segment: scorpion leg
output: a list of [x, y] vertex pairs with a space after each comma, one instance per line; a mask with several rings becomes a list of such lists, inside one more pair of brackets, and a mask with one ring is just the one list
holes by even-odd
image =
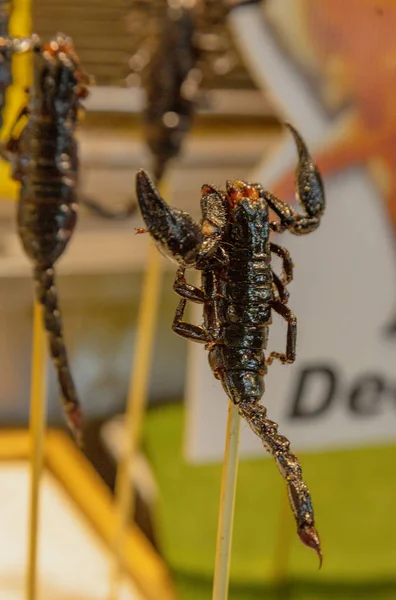
[[273, 270], [272, 273], [274, 284], [277, 290], [279, 295], [279, 299], [282, 304], [286, 304], [289, 298], [289, 293], [285, 287], [284, 283], [283, 282], [277, 275]]
[[188, 323], [182, 321], [187, 300], [182, 298], [176, 310], [175, 317], [172, 326], [173, 331], [180, 336], [187, 339], [201, 343], [206, 343], [212, 340], [207, 330], [203, 327]]
[[271, 230], [277, 233], [283, 233], [286, 229], [292, 233], [297, 235], [310, 233], [319, 227], [320, 220], [317, 216], [309, 217], [298, 214], [289, 203], [283, 201], [277, 198], [269, 192], [265, 191], [265, 198], [268, 204], [280, 219], [280, 222], [270, 221], [270, 226]]
[[21, 109], [16, 118], [11, 128], [10, 133], [10, 137], [11, 139], [14, 133], [14, 132], [22, 118], [29, 115], [29, 109], [27, 105], [26, 105], [21, 108]]
[[206, 299], [205, 295], [202, 289], [191, 285], [186, 282], [185, 275], [185, 268], [180, 266], [177, 271], [175, 280], [173, 286], [173, 290], [181, 297], [196, 303], [204, 303]]
[[270, 251], [274, 253], [283, 260], [283, 274], [282, 281], [283, 285], [288, 285], [293, 279], [293, 268], [294, 266], [289, 251], [285, 248], [276, 244], [271, 242], [270, 245]]
[[125, 220], [134, 215], [137, 211], [137, 204], [135, 200], [132, 200], [124, 205], [118, 209], [109, 209], [93, 198], [84, 195], [80, 195], [79, 200], [80, 204], [85, 206], [89, 210], [96, 214], [96, 215], [105, 219], [112, 220]]
[[19, 135], [15, 136], [14, 135], [15, 130], [23, 117], [29, 115], [29, 110], [27, 106], [24, 106], [20, 111], [13, 124], [10, 131], [8, 140], [2, 143], [0, 147], [0, 156], [7, 162], [11, 160], [12, 155], [18, 154], [19, 150]]
[[267, 360], [267, 364], [271, 365], [275, 358], [279, 360], [284, 364], [288, 363], [292, 363], [295, 361], [296, 353], [297, 320], [293, 312], [285, 305], [278, 301], [274, 301], [270, 303], [271, 308], [273, 309], [286, 320], [288, 324], [287, 335], [286, 353], [271, 352]]
[[287, 485], [290, 504], [297, 524], [297, 533], [304, 544], [314, 549], [319, 557], [321, 567], [322, 561], [322, 555], [319, 537], [315, 528], [314, 515], [310, 493], [302, 477], [302, 469], [297, 457], [290, 450], [290, 443], [287, 438], [277, 433], [278, 425], [267, 418], [267, 409], [259, 403], [257, 397], [243, 399], [238, 405], [238, 410], [240, 414], [247, 422], [253, 431], [261, 440], [264, 446], [274, 458], [278, 468]]

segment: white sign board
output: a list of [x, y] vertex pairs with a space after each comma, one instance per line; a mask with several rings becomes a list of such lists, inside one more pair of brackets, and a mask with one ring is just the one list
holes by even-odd
[[[350, 167], [325, 180], [327, 206], [320, 228], [309, 236], [297, 237], [285, 232], [276, 240], [289, 249], [295, 264], [295, 278], [289, 287], [290, 295], [289, 306], [298, 318], [297, 360], [293, 365], [272, 364], [264, 381], [266, 389], [262, 402], [268, 409], [268, 417], [279, 423], [279, 432], [291, 440], [293, 450], [320, 450], [352, 447], [396, 441], [396, 339], [386, 335], [385, 329], [396, 315], [396, 266], [392, 234], [383, 205], [383, 201], [364, 167]], [[208, 366], [207, 353], [202, 346], [190, 342], [187, 393], [186, 453], [189, 459], [195, 462], [221, 460], [224, 451], [227, 399], [220, 383], [215, 379]], [[305, 103], [303, 114], [296, 114], [294, 89], [296, 77], [292, 77], [289, 90], [286, 78], [271, 77], [285, 57], [266, 41], [268, 55], [261, 54], [261, 64], [269, 71], [268, 78], [283, 97], [283, 104], [290, 101], [290, 114], [312, 148], [321, 147], [329, 136], [329, 121], [316, 112], [312, 121], [306, 120]], [[271, 183], [297, 163], [289, 145], [269, 164], [259, 170], [252, 178], [271, 190]], [[268, 350], [284, 351], [286, 343], [286, 324], [274, 315], [269, 338]], [[266, 455], [259, 441], [247, 425], [242, 427], [241, 455]], [[250, 40], [254, 38], [254, 20], [238, 22], [239, 30], [248, 31]], [[203, 307], [196, 307], [194, 318], [200, 321]], [[245, 15], [254, 15], [254, 10], [246, 10]], [[275, 270], [279, 270], [280, 264], [275, 261]]]

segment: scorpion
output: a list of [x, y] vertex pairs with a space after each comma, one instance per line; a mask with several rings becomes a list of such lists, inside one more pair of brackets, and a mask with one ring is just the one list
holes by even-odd
[[37, 298], [43, 308], [45, 328], [48, 334], [50, 354], [57, 373], [66, 420], [77, 441], [81, 443], [82, 413], [76, 389], [70, 370], [64, 338], [55, 279], [54, 264], [65, 251], [75, 228], [77, 216], [77, 182], [78, 164], [77, 143], [74, 135], [81, 99], [87, 97], [89, 78], [81, 69], [71, 39], [59, 33], [50, 43], [42, 46], [38, 43], [34, 46], [34, 79], [27, 106], [22, 109], [14, 128], [23, 116], [29, 117], [18, 138], [11, 136], [4, 151], [11, 163], [13, 178], [21, 183], [17, 213], [17, 228], [24, 250], [34, 265], [33, 274]]
[[[308, 234], [318, 227], [325, 208], [324, 190], [320, 174], [310, 156], [303, 138], [291, 125], [287, 124], [295, 140], [299, 158], [296, 173], [297, 195], [305, 214], [298, 213], [291, 206], [264, 189], [261, 184], [237, 180], [227, 181], [225, 192], [210, 184], [202, 187], [201, 209], [202, 219], [199, 226], [188, 213], [168, 205], [161, 196], [145, 171], [138, 171], [136, 188], [142, 216], [160, 251], [179, 265], [174, 284], [174, 291], [181, 297], [172, 326], [174, 332], [183, 337], [204, 344], [208, 351], [209, 363], [215, 377], [220, 380], [227, 395], [238, 407], [238, 411], [274, 458], [280, 472], [287, 484], [289, 500], [297, 525], [297, 532], [302, 542], [316, 551], [321, 563], [322, 555], [319, 537], [315, 528], [313, 508], [310, 493], [302, 477], [302, 470], [297, 457], [290, 451], [290, 442], [277, 432], [278, 425], [267, 417], [267, 409], [259, 402], [264, 392], [264, 378], [268, 365], [276, 358], [283, 363], [293, 363], [296, 356], [297, 320], [287, 304], [289, 295], [286, 287], [293, 279], [293, 263], [288, 249], [270, 241], [270, 232], [282, 233], [286, 230], [296, 235]], [[272, 311], [277, 313], [288, 323], [286, 352], [271, 352], [266, 361], [264, 353], [267, 343]], [[194, 325], [183, 320], [187, 300], [203, 305], [204, 325]], [[187, 283], [184, 272], [188, 267], [201, 271], [202, 287], [196, 287]], [[283, 262], [283, 275], [281, 279], [271, 268], [271, 254], [277, 255]], [[271, 219], [270, 209], [277, 218]]]
[[[237, 7], [258, 2], [260, 0], [200, 0], [195, 3], [185, 3], [181, 0], [174, 2], [165, 2], [161, 14], [161, 25], [158, 43], [149, 63], [149, 69], [145, 83], [147, 98], [147, 104], [143, 117], [143, 121], [146, 143], [154, 158], [153, 170], [154, 180], [158, 183], [162, 177], [168, 162], [180, 153], [185, 136], [191, 129], [197, 103], [199, 86], [203, 77], [205, 68], [205, 58], [209, 53], [202, 40], [205, 36], [204, 31], [208, 31], [213, 39], [213, 26], [221, 24], [229, 12]], [[135, 56], [139, 57], [139, 50]]]
[[168, 6], [162, 28], [157, 50], [152, 57], [146, 86], [147, 96], [147, 104], [143, 117], [146, 142], [154, 158], [153, 173], [157, 182], [162, 178], [167, 162], [179, 154], [184, 136], [191, 128], [194, 109], [194, 101], [193, 97], [196, 87], [193, 83], [197, 73], [195, 68], [198, 58], [198, 51], [194, 43], [193, 36], [195, 28], [193, 10], [182, 7], [176, 10]]

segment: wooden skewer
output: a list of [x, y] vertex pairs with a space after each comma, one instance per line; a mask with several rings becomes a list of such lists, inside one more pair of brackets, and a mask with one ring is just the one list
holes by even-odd
[[37, 596], [37, 565], [38, 543], [39, 513], [40, 485], [42, 472], [46, 413], [46, 338], [43, 326], [42, 307], [36, 299], [34, 305], [32, 355], [31, 391], [30, 412], [30, 485], [28, 557], [28, 565], [26, 595], [27, 600], [35, 600]]
[[240, 429], [240, 418], [237, 405], [230, 401], [229, 403], [225, 452], [223, 464], [220, 503], [216, 553], [214, 579], [212, 600], [228, 600], [228, 595], [231, 551], [234, 516], [235, 498], [237, 478], [239, 445]]
[[278, 522], [273, 557], [273, 580], [275, 584], [279, 586], [283, 584], [287, 581], [293, 537], [294, 524], [291, 517], [290, 507], [287, 494], [285, 492], [283, 484], [282, 486], [282, 497], [281, 504], [278, 516]]
[[110, 589], [110, 600], [117, 600], [122, 582], [123, 568], [124, 534], [127, 527], [129, 516], [134, 513], [134, 498], [131, 477], [136, 456], [139, 450], [143, 420], [147, 402], [149, 377], [159, 300], [161, 275], [161, 259], [158, 251], [154, 244], [150, 243], [147, 271], [145, 276], [139, 311], [137, 335], [131, 371], [131, 378], [127, 404], [122, 451], [116, 479], [115, 493], [116, 511], [117, 515], [115, 528], [113, 549], [114, 563]]

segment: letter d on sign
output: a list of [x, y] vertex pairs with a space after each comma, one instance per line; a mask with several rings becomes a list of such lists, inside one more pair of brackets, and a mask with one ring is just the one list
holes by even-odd
[[[291, 404], [290, 418], [312, 418], [320, 416], [328, 409], [332, 402], [336, 388], [336, 376], [334, 372], [330, 367], [324, 366], [318, 366], [314, 367], [308, 367], [302, 370], [296, 387], [295, 395]], [[312, 386], [315, 386], [315, 397], [312, 393]], [[310, 396], [310, 402], [308, 402], [308, 396]], [[314, 396], [314, 403], [312, 400]]]

